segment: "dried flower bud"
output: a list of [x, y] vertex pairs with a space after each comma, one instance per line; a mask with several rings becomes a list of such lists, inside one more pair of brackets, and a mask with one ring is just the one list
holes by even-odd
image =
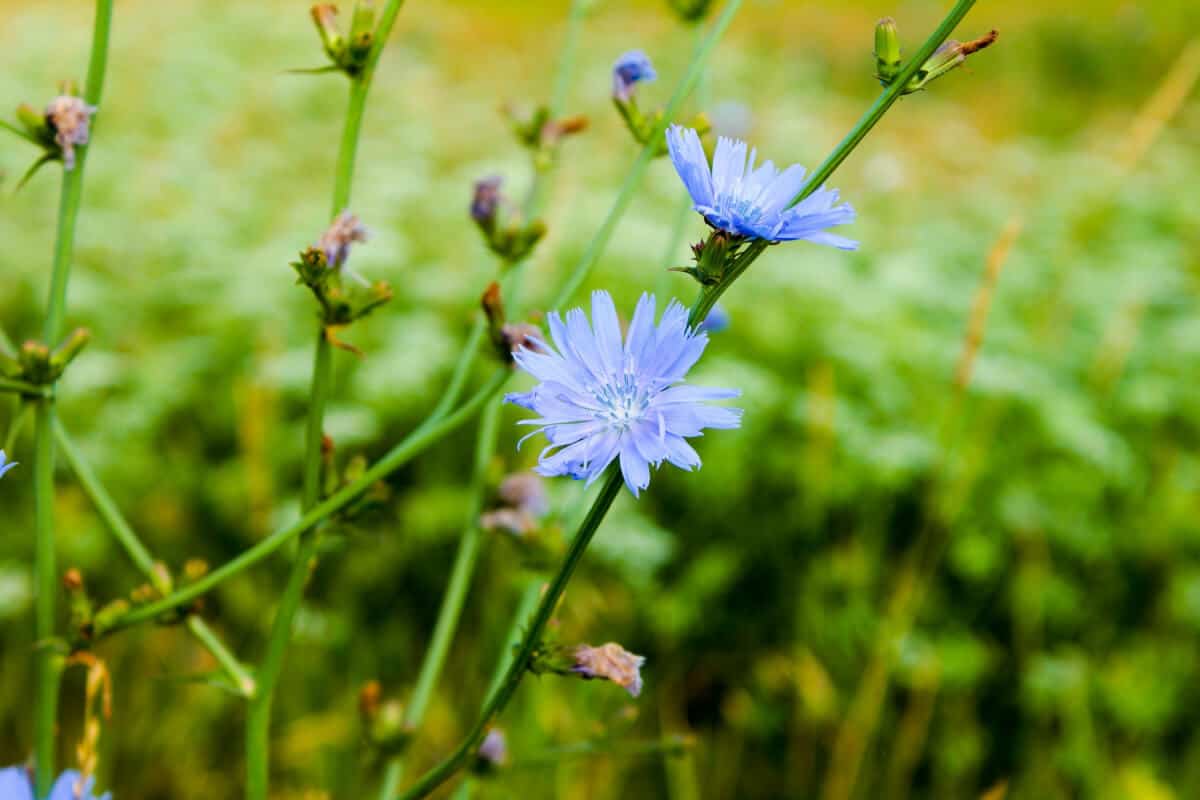
[[542, 342], [542, 332], [537, 326], [526, 323], [506, 323], [501, 327], [500, 334], [504, 346], [509, 353], [514, 353], [524, 349], [532, 350], [540, 352], [545, 351]]
[[380, 682], [376, 680], [371, 680], [362, 685], [359, 694], [359, 711], [363, 718], [369, 720], [378, 715], [382, 699], [382, 688]]
[[534, 516], [542, 516], [549, 512], [549, 505], [544, 479], [532, 472], [520, 472], [508, 476], [501, 482], [498, 492], [500, 499], [508, 506], [525, 511]]
[[506, 738], [501, 729], [494, 728], [489, 731], [480, 745], [477, 752], [477, 758], [480, 765], [485, 770], [503, 766], [508, 762], [508, 755]]
[[993, 30], [983, 36], [967, 42], [948, 40], [927, 60], [906, 87], [905, 94], [922, 90], [935, 80], [965, 63], [967, 56], [975, 53], [992, 45], [998, 38], [998, 31]]
[[474, 193], [470, 209], [470, 217], [489, 235], [496, 227], [497, 214], [502, 199], [501, 188], [504, 179], [498, 176], [490, 176], [475, 182]]
[[60, 95], [50, 102], [45, 111], [46, 122], [53, 131], [55, 140], [61, 150], [64, 169], [71, 170], [75, 165], [75, 147], [88, 144], [90, 119], [96, 113], [97, 108], [86, 103], [81, 98], [68, 95]]
[[480, 517], [479, 524], [481, 529], [485, 531], [502, 531], [516, 537], [522, 537], [536, 530], [537, 524], [533, 517], [526, 512], [516, 508], [501, 508], [485, 512]]
[[587, 679], [606, 679], [627, 690], [631, 696], [638, 697], [643, 686], [640, 670], [646, 658], [628, 652], [618, 644], [610, 642], [599, 647], [580, 645], [574, 652], [575, 664], [571, 671]]
[[586, 130], [589, 124], [586, 115], [576, 115], [549, 121], [544, 124], [541, 131], [541, 141], [543, 145], [552, 147], [558, 144], [563, 138], [580, 133]]
[[338, 11], [336, 5], [322, 3], [313, 5], [311, 9], [311, 14], [320, 36], [324, 47], [330, 58], [337, 62], [341, 57], [345, 44], [337, 25], [336, 18]]
[[356, 216], [347, 211], [343, 211], [334, 220], [320, 238], [316, 247], [323, 252], [329, 269], [340, 269], [348, 259], [352, 243], [365, 243], [368, 238], [368, 230]]
[[84, 586], [84, 580], [81, 572], [78, 568], [71, 567], [64, 573], [62, 582], [65, 589], [69, 592], [74, 592], [81, 591]]

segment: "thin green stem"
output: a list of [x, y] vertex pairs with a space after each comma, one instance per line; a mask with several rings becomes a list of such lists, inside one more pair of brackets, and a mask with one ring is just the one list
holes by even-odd
[[18, 438], [29, 418], [34, 412], [34, 405], [18, 399], [8, 431], [3, 444], [3, 448], [10, 456], [15, 449]]
[[[55, 407], [53, 395], [38, 400], [35, 423], [34, 483], [36, 530], [35, 563], [35, 630], [38, 643], [36, 672], [37, 680], [35, 714], [35, 793], [44, 797], [50, 790], [54, 775], [54, 734], [57, 706], [59, 658], [48, 645], [55, 629], [55, 599], [57, 588], [55, 557], [54, 502], [54, 439]], [[89, 146], [79, 146], [74, 167], [63, 174], [48, 303], [43, 330], [45, 343], [52, 348], [61, 336], [77, 221], [82, 195], [84, 170]], [[106, 72], [113, 1], [96, 0], [93, 36], [84, 96], [85, 103], [99, 106]]]
[[432, 638], [405, 713], [405, 726], [414, 730], [420, 725], [445, 662], [470, 585], [479, 551], [482, 533], [479, 522], [486, 490], [488, 470], [499, 437], [500, 405], [493, 401], [482, 414], [477, 442], [463, 534]]
[[305, 455], [303, 470], [302, 509], [306, 511], [311, 508], [320, 500], [323, 459], [324, 419], [330, 390], [332, 366], [331, 357], [331, 345], [323, 326], [319, 329], [315, 350], [307, 421]]
[[510, 375], [509, 368], [499, 368], [473, 397], [452, 414], [431, 425], [415, 430], [396, 445], [358, 479], [322, 501], [296, 521], [280, 529], [220, 567], [191, 583], [156, 601], [142, 605], [121, 616], [105, 629], [96, 631], [97, 635], [114, 632], [155, 618], [164, 613], [184, 606], [223, 582], [263, 560], [295, 538], [351, 503], [378, 481], [383, 479], [471, 418], [498, 392]]
[[484, 697], [483, 709], [485, 709], [499, 690], [507, 673], [516, 657], [516, 647], [519, 643], [522, 629], [526, 621], [534, 612], [547, 578], [539, 573], [525, 578], [521, 587], [517, 607], [505, 637], [500, 657], [497, 662]]
[[618, 739], [605, 739], [579, 742], [558, 747], [514, 761], [509, 769], [525, 769], [544, 768], [571, 759], [603, 755], [626, 757], [657, 756], [677, 757], [687, 753], [693, 746], [684, 736], [669, 736], [659, 740], [641, 741], [626, 741]]
[[369, 79], [365, 73], [351, 81], [348, 102], [335, 172], [335, 180], [331, 212], [331, 217], [335, 217], [345, 210], [349, 204], [360, 133], [369, 89]]
[[10, 392], [35, 396], [45, 396], [49, 393], [46, 387], [37, 385], [14, 379], [0, 377], [0, 392]]
[[[170, 584], [165, 573], [159, 570], [154, 558], [139, 538], [109, 493], [81, 453], [61, 421], [56, 419], [54, 429], [57, 447], [76, 476], [82, 488], [113, 535], [137, 568], [161, 594], [170, 592]], [[254, 681], [247, 670], [225, 646], [201, 618], [193, 616], [188, 619], [188, 629], [214, 657], [243, 695], [249, 697], [254, 691]]]
[[40, 797], [48, 793], [55, 774], [54, 753], [58, 682], [60, 672], [59, 657], [50, 644], [55, 632], [57, 584], [54, 539], [54, 451], [53, 430], [56, 407], [51, 399], [38, 400], [36, 411], [34, 450], [35, 560], [35, 622], [36, 664], [35, 727], [34, 738], [36, 783]]
[[[792, 201], [791, 205], [797, 204], [821, 187], [824, 183], [849, 156], [904, 93], [907, 84], [929, 58], [946, 40], [975, 4], [977, 0], [959, 0], [953, 8], [907, 63], [901, 72], [868, 109], [852, 129], [808, 179], [803, 188]], [[694, 326], [705, 318], [717, 300], [766, 248], [768, 243], [757, 240], [750, 244], [732, 268], [714, 285], [702, 290], [689, 315], [689, 324]]]
[[549, 306], [558, 309], [575, 294], [604, 250], [628, 204], [632, 201], [642, 177], [657, 152], [667, 127], [679, 112], [690, 93], [702, 76], [705, 63], [741, 6], [742, 0], [730, 0], [707, 34], [697, 47], [681, 81], [664, 110], [662, 118], [641, 149], [622, 186], [612, 209], [578, 264], [569, 275]]
[[[406, 727], [416, 730], [420, 725], [444, 666], [471, 583], [482, 539], [479, 521], [487, 488], [487, 469], [496, 451], [503, 402], [497, 397], [483, 413], [477, 437], [473, 472], [464, 529], [430, 644], [424, 655], [417, 681], [405, 713]], [[569, 91], [584, 20], [590, 0], [573, 0], [559, 60], [559, 67], [548, 114], [552, 120], [561, 114]], [[536, 152], [533, 161], [533, 176], [524, 208], [525, 219], [532, 220], [540, 214], [545, 203], [550, 175], [558, 160], [558, 143], [545, 151], [549, 157], [543, 161]], [[483, 314], [478, 314], [451, 381], [451, 389], [460, 382], [487, 332]], [[510, 267], [504, 292], [511, 318], [519, 317], [521, 280], [528, 261], [526, 257]], [[403, 754], [397, 754], [388, 760], [379, 795], [380, 800], [388, 800], [397, 790], [405, 769]], [[436, 419], [452, 401], [449, 389], [429, 418]]]
[[317, 531], [311, 531], [303, 538], [277, 609], [265, 656], [257, 672], [257, 687], [248, 707], [246, 725], [246, 755], [247, 759], [246, 796], [249, 800], [266, 800], [269, 779], [270, 718], [275, 690], [282, 670], [295, 616], [299, 609], [308, 577], [315, 564], [320, 539]]
[[220, 639], [203, 618], [193, 615], [187, 619], [187, 629], [213, 657], [230, 678], [238, 693], [243, 697], [248, 698], [254, 695], [256, 688], [256, 682], [245, 667]]
[[428, 772], [400, 796], [402, 800], [413, 800], [426, 796], [460, 770], [481, 741], [490, 722], [506, 707], [518, 688], [557, 604], [603, 519], [624, 483], [619, 469], [613, 466], [608, 469], [601, 491], [571, 544], [559, 568], [542, 597], [521, 641], [517, 654], [506, 671], [499, 688], [491, 697], [468, 734], [452, 754]]

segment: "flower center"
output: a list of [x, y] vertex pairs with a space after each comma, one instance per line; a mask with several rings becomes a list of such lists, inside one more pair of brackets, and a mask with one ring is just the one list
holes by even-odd
[[594, 393], [597, 400], [603, 409], [600, 416], [613, 428], [620, 431], [626, 431], [643, 418], [649, 404], [648, 392], [641, 386], [633, 375], [626, 373], [616, 381], [595, 387]]

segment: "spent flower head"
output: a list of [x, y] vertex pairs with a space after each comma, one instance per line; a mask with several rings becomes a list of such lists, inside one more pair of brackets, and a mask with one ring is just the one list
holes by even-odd
[[88, 145], [89, 137], [90, 119], [98, 109], [78, 97], [64, 94], [53, 99], [48, 105], [45, 111], [46, 122], [54, 133], [55, 141], [61, 150], [64, 169], [71, 170], [75, 165], [75, 146]]
[[356, 215], [344, 210], [333, 221], [319, 239], [317, 246], [325, 255], [328, 269], [341, 269], [349, 258], [352, 244], [366, 242], [368, 238], [368, 230]]
[[611, 642], [595, 648], [586, 644], [578, 646], [574, 653], [575, 664], [571, 671], [587, 679], [606, 679], [627, 690], [632, 697], [639, 697], [643, 685], [640, 670], [645, 661], [644, 657], [628, 652], [617, 643]]
[[8, 472], [15, 467], [16, 467], [18, 462], [9, 461], [4, 450], [0, 448], [0, 479]]
[[[96, 797], [93, 792], [94, 778], [90, 777], [85, 778], [76, 770], [66, 770], [56, 779], [46, 800], [111, 800], [111, 795], [107, 793]], [[0, 800], [35, 800], [34, 786], [29, 771], [23, 767], [14, 766], [0, 770]]]
[[658, 77], [648, 56], [642, 50], [631, 50], [622, 54], [614, 63], [612, 71], [613, 91], [614, 99], [621, 102], [627, 102], [632, 98], [636, 85], [641, 82], [652, 82]]
[[521, 424], [536, 425], [550, 443], [541, 454], [535, 472], [544, 476], [566, 475], [592, 483], [617, 458], [627, 486], [635, 496], [650, 483], [650, 468], [666, 461], [688, 471], [699, 467], [702, 461], [685, 439], [701, 435], [704, 428], [728, 429], [740, 426], [741, 409], [706, 405], [708, 401], [738, 397], [739, 391], [680, 385], [707, 345], [707, 334], [687, 327], [687, 310], [677, 302], [670, 303], [656, 327], [654, 295], [644, 294], [638, 304], [624, 341], [611, 295], [600, 290], [592, 294], [592, 325], [580, 307], [568, 312], [564, 321], [556, 312], [547, 315], [554, 349], [545, 344], [545, 353], [523, 348], [514, 355], [517, 364], [541, 382], [528, 393], [508, 393], [506, 400], [540, 414], [539, 419], [523, 420]]
[[857, 249], [857, 242], [828, 232], [828, 228], [852, 222], [856, 211], [847, 203], [838, 204], [838, 191], [821, 188], [797, 204], [791, 205], [805, 184], [806, 170], [798, 164], [779, 172], [770, 160], [756, 167], [757, 153], [744, 142], [723, 137], [718, 139], [711, 167], [697, 131], [673, 124], [666, 134], [670, 156], [693, 201], [693, 207], [713, 227], [739, 237], [776, 242], [802, 239], [847, 250]]
[[497, 727], [489, 730], [477, 751], [478, 760], [487, 768], [493, 768], [502, 766], [508, 762], [508, 751], [506, 738], [502, 730]]

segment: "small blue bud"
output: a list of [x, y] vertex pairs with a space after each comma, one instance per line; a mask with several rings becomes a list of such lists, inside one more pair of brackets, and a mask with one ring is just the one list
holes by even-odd
[[637, 83], [654, 81], [657, 75], [648, 56], [642, 50], [631, 50], [621, 55], [613, 65], [613, 98], [620, 102], [629, 102], [633, 95], [633, 91]]

